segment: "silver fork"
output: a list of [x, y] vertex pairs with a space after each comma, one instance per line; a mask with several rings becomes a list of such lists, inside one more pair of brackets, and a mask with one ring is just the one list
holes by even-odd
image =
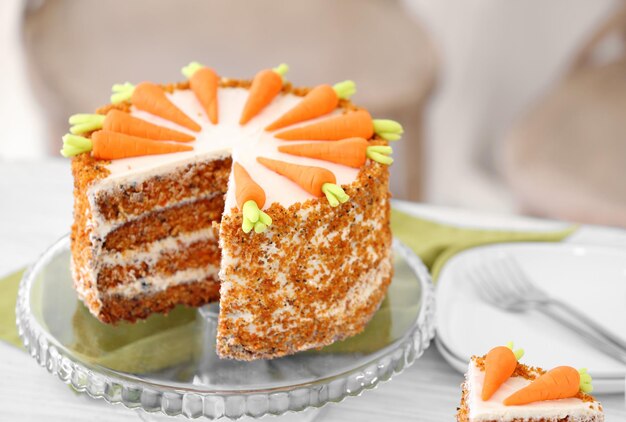
[[510, 312], [524, 312], [532, 310], [537, 310], [561, 323], [581, 335], [596, 348], [626, 364], [626, 342], [609, 331], [573, 307], [549, 295], [533, 283], [515, 259], [507, 253], [483, 265], [477, 266], [469, 276], [482, 299], [497, 307]]

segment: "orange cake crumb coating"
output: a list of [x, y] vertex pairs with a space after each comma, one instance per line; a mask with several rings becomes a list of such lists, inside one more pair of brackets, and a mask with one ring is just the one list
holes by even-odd
[[[244, 360], [283, 356], [305, 348], [320, 347], [360, 332], [381, 303], [392, 275], [391, 254], [391, 232], [389, 226], [390, 202], [387, 188], [388, 170], [383, 166], [371, 164], [363, 168], [357, 181], [345, 189], [352, 200], [334, 209], [322, 201], [311, 201], [285, 208], [274, 203], [268, 210], [274, 220], [272, 227], [262, 236], [247, 237], [241, 230], [241, 215], [235, 212], [225, 217], [221, 224], [220, 241], [223, 257], [221, 272], [222, 284], [218, 333], [218, 355]], [[355, 289], [362, 289], [356, 295]]]

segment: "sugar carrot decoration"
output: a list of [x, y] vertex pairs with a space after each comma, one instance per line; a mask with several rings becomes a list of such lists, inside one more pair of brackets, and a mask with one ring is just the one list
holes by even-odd
[[60, 153], [65, 157], [68, 157], [91, 151], [94, 158], [108, 160], [139, 156], [173, 153], [192, 150], [193, 148], [189, 146], [181, 144], [150, 140], [129, 135], [102, 130], [92, 133], [91, 138], [70, 134], [66, 134], [63, 138], [63, 148]]
[[263, 110], [280, 92], [283, 86], [283, 76], [289, 69], [286, 64], [282, 64], [273, 69], [266, 69], [259, 72], [255, 75], [250, 88], [248, 99], [244, 107], [240, 120], [241, 125], [245, 124]]
[[125, 101], [130, 100], [135, 107], [176, 123], [191, 130], [198, 132], [202, 129], [200, 126], [170, 101], [167, 97], [164, 90], [158, 85], [148, 82], [143, 82], [135, 86], [127, 82], [127, 83], [114, 85], [112, 89], [114, 93], [111, 97], [111, 102], [115, 104]]
[[362, 167], [366, 163], [367, 157], [379, 163], [388, 165], [392, 163], [393, 159], [389, 156], [392, 152], [391, 147], [382, 145], [372, 145], [371, 147], [366, 139], [355, 137], [333, 142], [299, 143], [295, 144], [282, 145], [278, 147], [279, 151], [287, 154], [317, 159], [323, 160], [356, 168]]
[[299, 103], [264, 129], [270, 131], [277, 130], [296, 123], [312, 119], [332, 112], [338, 105], [340, 99], [348, 99], [357, 91], [353, 81], [347, 80], [331, 86], [326, 84], [320, 85], [311, 90]]
[[249, 233], [254, 227], [255, 233], [260, 233], [266, 230], [272, 223], [272, 219], [264, 212], [260, 210], [265, 204], [266, 198], [264, 190], [253, 180], [245, 169], [239, 163], [235, 162], [233, 166], [233, 171], [236, 190], [236, 198], [237, 204], [243, 215], [243, 219], [242, 228], [245, 233]]
[[350, 198], [336, 182], [335, 175], [330, 171], [326, 169], [318, 167], [298, 165], [277, 160], [270, 159], [263, 157], [257, 157], [257, 161], [269, 169], [289, 179], [311, 194], [318, 197], [326, 196], [331, 206], [335, 207], [342, 203], [344, 203]]
[[374, 133], [372, 119], [369, 113], [364, 110], [354, 111], [342, 115], [331, 117], [325, 120], [289, 130], [283, 131], [276, 134], [277, 138], [285, 140], [338, 140], [353, 137], [361, 137], [367, 139], [371, 138]]
[[359, 111], [350, 112], [318, 122], [277, 133], [276, 137], [283, 140], [338, 140], [353, 137], [360, 137], [368, 139], [375, 133], [387, 140], [398, 140], [403, 132], [402, 126], [398, 123], [391, 120], [377, 119], [373, 120], [370, 114], [365, 110], [357, 110]]
[[481, 397], [485, 401], [489, 400], [505, 381], [511, 377], [515, 370], [519, 359], [523, 356], [524, 352], [521, 348], [513, 352], [513, 343], [511, 342], [504, 346], [499, 346], [492, 349], [487, 353], [485, 360], [485, 374]]
[[508, 406], [517, 405], [522, 405], [538, 401], [562, 399], [576, 396], [580, 390], [588, 394], [593, 390], [591, 377], [586, 371], [586, 369], [576, 370], [575, 368], [567, 366], [561, 366], [553, 369], [540, 376], [527, 386], [517, 391], [505, 399], [503, 403]]
[[218, 124], [218, 97], [219, 77], [213, 69], [202, 65], [197, 62], [192, 62], [181, 70], [183, 75], [189, 79], [190, 87], [203, 107], [210, 121], [214, 124]]
[[96, 130], [101, 129], [112, 132], [116, 132], [148, 139], [157, 140], [167, 140], [183, 142], [193, 141], [195, 138], [185, 133], [170, 129], [150, 123], [144, 120], [134, 117], [129, 113], [114, 109], [109, 111], [106, 115], [94, 114], [78, 114], [72, 115], [69, 119], [69, 123], [71, 124], [70, 133], [77, 135]]

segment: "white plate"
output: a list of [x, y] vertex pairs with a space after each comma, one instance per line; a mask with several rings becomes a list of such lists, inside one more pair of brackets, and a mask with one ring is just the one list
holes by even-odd
[[550, 294], [574, 306], [616, 334], [626, 339], [626, 251], [620, 248], [554, 243], [505, 243], [469, 249], [455, 256], [445, 265], [438, 280], [436, 296], [437, 310], [436, 323], [438, 348], [453, 367], [464, 373], [470, 356], [483, 354], [493, 347], [514, 340], [516, 347], [524, 348], [526, 353], [522, 361], [534, 366], [549, 368], [560, 365], [588, 368], [594, 379], [595, 392], [604, 393], [624, 391], [625, 365], [595, 349], [575, 333], [536, 311], [524, 313], [507, 313], [482, 301], [466, 276], [467, 272], [477, 265], [490, 260], [503, 253], [513, 255], [530, 278]]

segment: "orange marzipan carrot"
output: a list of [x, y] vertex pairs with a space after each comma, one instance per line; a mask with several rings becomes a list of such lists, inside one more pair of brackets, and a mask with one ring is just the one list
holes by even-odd
[[219, 82], [219, 78], [215, 71], [208, 67], [202, 67], [193, 73], [189, 80], [191, 89], [192, 89], [205, 111], [210, 121], [214, 124], [218, 124], [218, 97], [217, 97]]
[[270, 159], [263, 157], [257, 157], [257, 161], [269, 169], [289, 179], [311, 194], [318, 197], [325, 196], [321, 188], [327, 183], [336, 184], [336, 179], [333, 173], [326, 169], [318, 167], [299, 165], [277, 160]]
[[515, 371], [517, 364], [517, 360], [514, 353], [510, 348], [503, 346], [499, 346], [490, 350], [487, 354], [485, 360], [485, 374], [483, 387], [481, 397], [484, 401], [489, 400], [492, 396], [500, 387]]
[[236, 198], [239, 209], [241, 210], [246, 202], [250, 200], [254, 201], [259, 208], [263, 208], [266, 198], [264, 190], [252, 179], [247, 171], [239, 163], [235, 162], [234, 165], [234, 178], [236, 189]]
[[265, 131], [271, 131], [283, 128], [299, 122], [301, 122], [327, 114], [333, 111], [339, 103], [339, 98], [332, 86], [325, 84], [318, 86], [313, 89], [295, 106], [284, 114], [271, 124], [266, 127]]
[[345, 139], [335, 142], [327, 142], [305, 143], [282, 145], [278, 147], [278, 151], [293, 155], [323, 160], [352, 167], [356, 168], [360, 168], [366, 163], [367, 155], [367, 149], [369, 142], [363, 138], [354, 137]]
[[267, 69], [259, 72], [255, 75], [249, 90], [249, 95], [241, 116], [240, 121], [241, 126], [245, 124], [259, 113], [281, 92], [283, 84], [283, 79], [277, 72], [271, 69]]
[[200, 126], [171, 102], [167, 97], [164, 90], [158, 85], [148, 82], [142, 82], [135, 87], [131, 96], [131, 103], [139, 109], [149, 112], [158, 116], [176, 123], [191, 130], [198, 132], [202, 129]]
[[104, 121], [102, 129], [108, 131], [121, 133], [138, 137], [155, 140], [167, 140], [183, 142], [193, 141], [195, 138], [190, 135], [150, 123], [144, 120], [134, 117], [129, 113], [113, 109], [108, 112]]
[[150, 140], [121, 133], [112, 132], [103, 130], [92, 133], [91, 140], [93, 144], [92, 151], [93, 158], [111, 160], [138, 156], [163, 154], [193, 150], [191, 146], [181, 144]]
[[576, 369], [568, 366], [560, 366], [549, 371], [544, 374], [525, 387], [517, 391], [505, 399], [503, 403], [508, 406], [513, 405], [522, 405], [538, 401], [551, 400], [574, 397], [580, 391], [580, 374]]
[[367, 139], [371, 138], [374, 133], [373, 121], [370, 114], [364, 110], [359, 110], [328, 118], [322, 121], [280, 132], [275, 135], [278, 139], [287, 140], [339, 140], [352, 137], [359, 137]]

